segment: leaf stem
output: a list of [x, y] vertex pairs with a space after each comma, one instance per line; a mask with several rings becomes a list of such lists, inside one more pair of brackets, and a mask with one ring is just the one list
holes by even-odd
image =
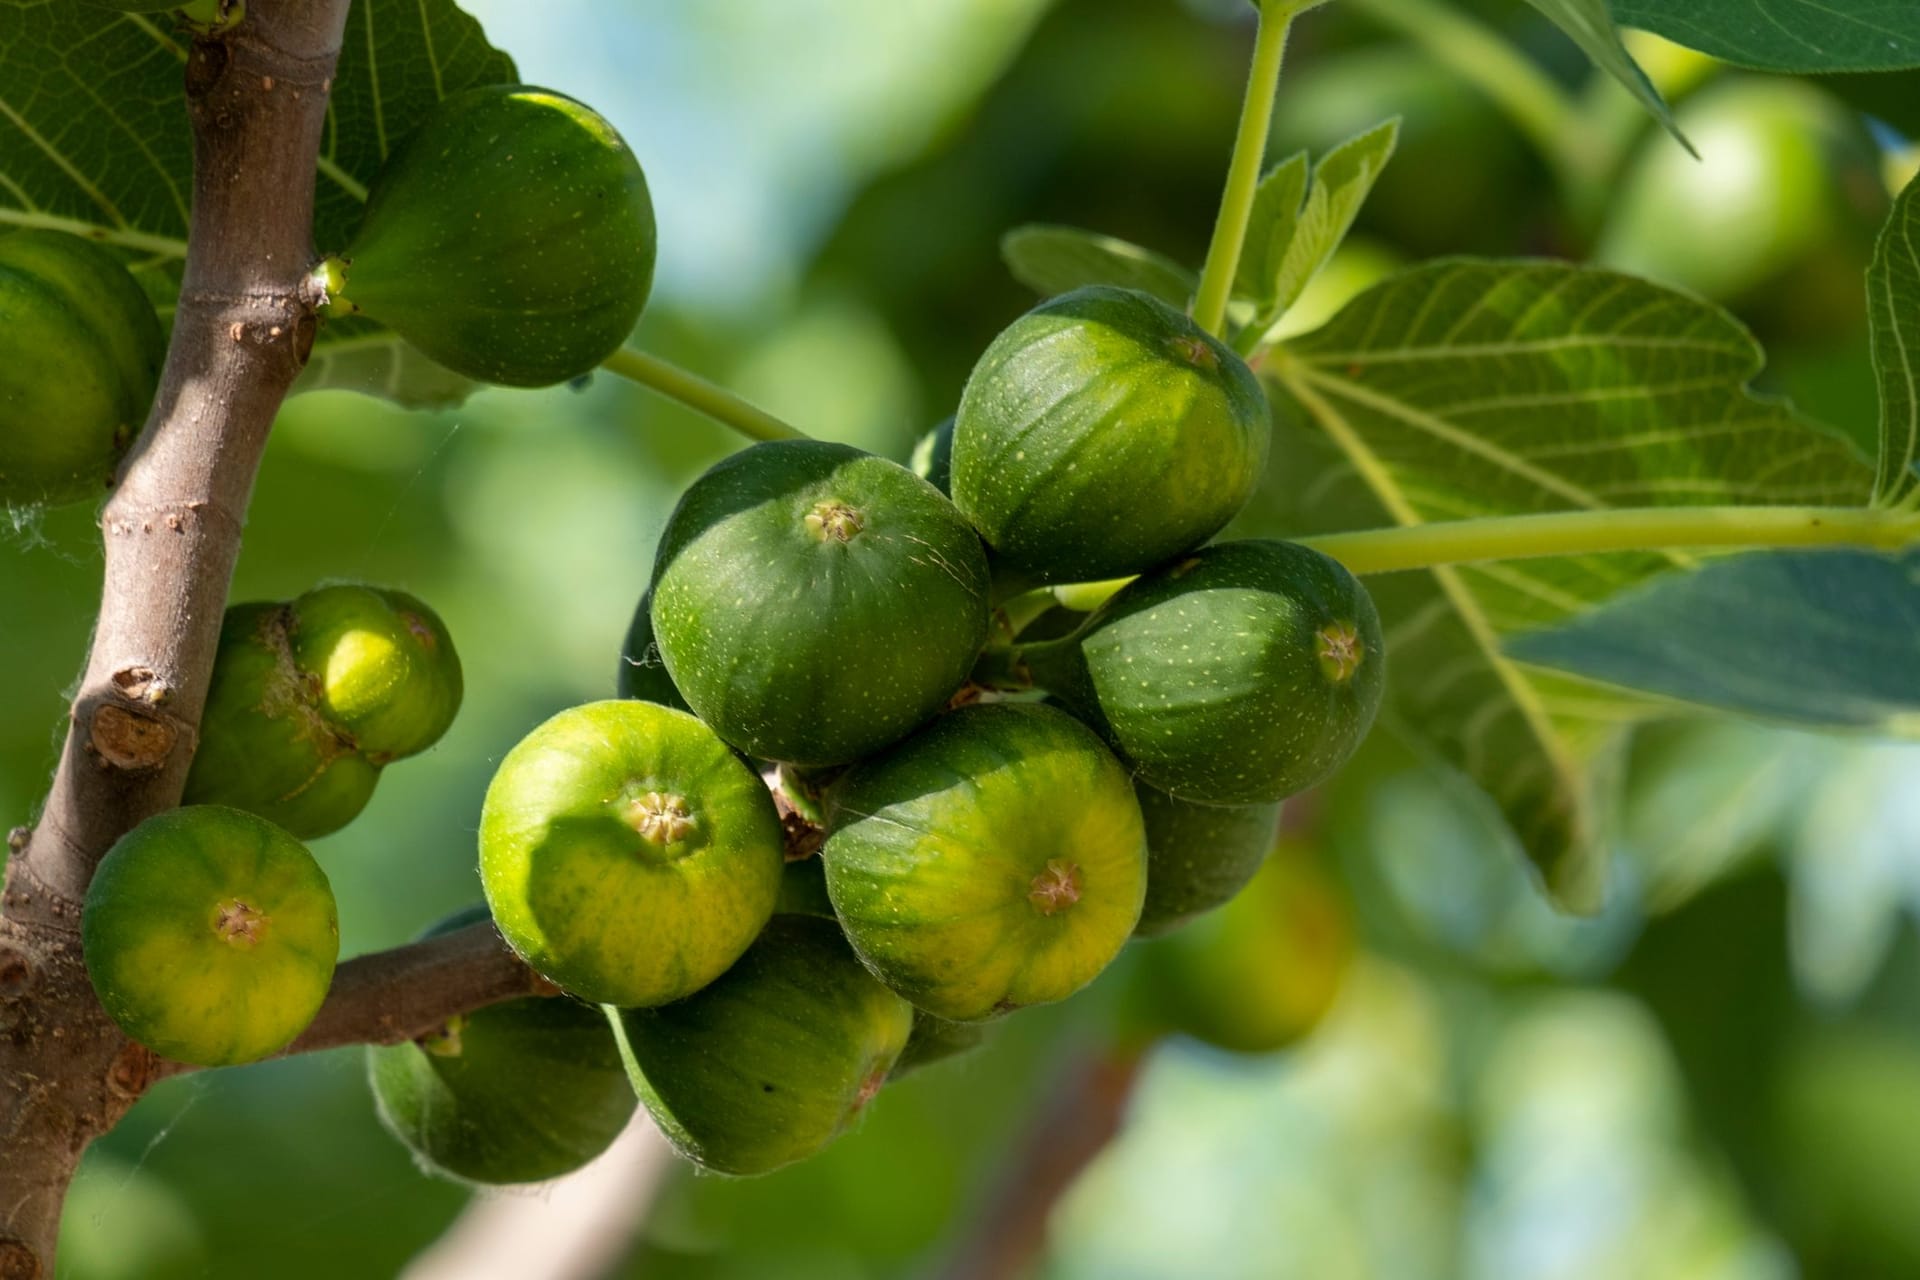
[[[1483, 517], [1301, 537], [1293, 540], [1329, 555], [1359, 577], [1476, 563], [1616, 553], [1721, 549], [1850, 548], [1897, 552], [1920, 543], [1920, 512], [1881, 508], [1733, 505], [1660, 508], [1633, 508]], [[1120, 579], [1052, 588], [1070, 608], [1091, 613], [1134, 579]]]
[[807, 439], [806, 434], [723, 388], [658, 357], [625, 346], [603, 361], [602, 368], [661, 394], [756, 441]]
[[1296, 10], [1291, 3], [1262, 4], [1250, 73], [1221, 204], [1194, 305], [1194, 319], [1203, 329], [1218, 336], [1222, 331], [1260, 177], [1287, 38]]
[[1704, 506], [1663, 508], [1630, 508], [1487, 517], [1308, 537], [1299, 541], [1337, 559], [1357, 575], [1381, 574], [1456, 564], [1622, 552], [1722, 548], [1855, 547], [1894, 551], [1920, 540], [1920, 515], [1880, 509], [1835, 507]]

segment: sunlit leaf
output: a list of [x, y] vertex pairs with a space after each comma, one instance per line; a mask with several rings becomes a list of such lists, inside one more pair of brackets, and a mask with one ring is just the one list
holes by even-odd
[[1881, 71], [1920, 66], [1920, 7], [1907, 0], [1711, 0], [1611, 0], [1614, 17], [1623, 25], [1642, 28], [1727, 61], [1769, 70], [1805, 73], [1849, 71]]
[[1090, 285], [1110, 285], [1141, 290], [1184, 312], [1197, 288], [1197, 276], [1169, 258], [1123, 240], [1071, 227], [1031, 224], [1008, 231], [1001, 239], [1001, 254], [1015, 278], [1045, 298]]
[[[1271, 354], [1263, 364], [1284, 412], [1261, 523], [1275, 532], [1319, 532], [1383, 523], [1405, 526], [1484, 515], [1692, 504], [1859, 503], [1869, 492], [1872, 471], [1849, 443], [1746, 389], [1764, 360], [1748, 331], [1713, 305], [1628, 276], [1556, 263], [1460, 260], [1416, 267], [1361, 295], [1328, 326]], [[1681, 553], [1628, 553], [1457, 566], [1377, 577], [1368, 581], [1388, 623], [1391, 715], [1441, 758], [1465, 771], [1496, 798], [1556, 900], [1591, 907], [1601, 887], [1588, 756], [1647, 708], [1643, 700], [1580, 678], [1526, 668], [1505, 651], [1507, 636], [1563, 622], [1659, 572], [1696, 563]]]

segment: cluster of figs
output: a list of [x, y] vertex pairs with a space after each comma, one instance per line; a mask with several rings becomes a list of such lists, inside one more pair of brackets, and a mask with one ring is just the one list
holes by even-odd
[[[1127, 288], [1089, 287], [1048, 301], [1011, 324], [979, 359], [953, 417], [926, 438], [911, 467], [832, 442], [782, 439], [729, 456], [690, 485], [669, 519], [620, 659], [618, 697], [560, 711], [506, 753], [485, 795], [477, 845], [485, 903], [435, 929], [489, 920], [526, 963], [564, 993], [479, 1009], [417, 1039], [368, 1051], [381, 1118], [431, 1169], [486, 1184], [547, 1179], [591, 1159], [642, 1104], [679, 1151], [708, 1170], [760, 1174], [818, 1152], [902, 1071], [971, 1046], [997, 1018], [1083, 989], [1136, 937], [1166, 933], [1234, 898], [1274, 849], [1281, 800], [1326, 778], [1356, 747], [1375, 716], [1385, 672], [1379, 621], [1364, 588], [1333, 559], [1286, 541], [1211, 542], [1248, 501], [1267, 463], [1271, 413], [1259, 383], [1236, 352], [1164, 302]], [[325, 876], [302, 842], [350, 822], [389, 763], [427, 748], [446, 730], [461, 699], [460, 666], [447, 630], [425, 604], [400, 592], [344, 583], [228, 612], [185, 806], [142, 824], [112, 849], [88, 893], [85, 956], [103, 1005], [128, 1034], [168, 1057], [204, 1066], [257, 1060], [294, 1044], [323, 1001], [337, 955], [337, 920]], [[641, 168], [613, 128], [583, 105], [546, 90], [500, 85], [451, 96], [396, 152], [376, 182], [354, 243], [317, 269], [338, 310], [365, 312], [456, 372], [501, 385], [548, 385], [590, 373], [634, 328], [653, 273], [654, 225]]]

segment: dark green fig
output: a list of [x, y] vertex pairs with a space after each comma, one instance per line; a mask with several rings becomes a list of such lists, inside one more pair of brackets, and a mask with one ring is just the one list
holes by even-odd
[[668, 673], [655, 641], [651, 616], [651, 591], [643, 595], [635, 612], [623, 647], [616, 683], [617, 696], [624, 699], [637, 699], [685, 711], [691, 710]]
[[910, 466], [914, 473], [927, 481], [944, 494], [951, 495], [951, 468], [955, 419], [949, 416], [928, 432], [917, 442], [910, 461]]
[[362, 223], [342, 261], [330, 263], [344, 304], [390, 326], [440, 364], [477, 381], [531, 387], [555, 384], [589, 373], [626, 340], [637, 322], [651, 288], [656, 249], [654, 216], [642, 169], [629, 147], [607, 121], [580, 102], [546, 89], [492, 84], [451, 95], [400, 145], [375, 179]]
[[138, 283], [109, 251], [75, 236], [53, 231], [23, 231], [0, 236], [0, 393], [0, 504], [59, 504], [95, 498], [106, 493], [118, 463], [146, 419], [165, 351], [165, 337], [153, 306]]
[[435, 743], [451, 724], [462, 700], [463, 678], [458, 658], [444, 624], [427, 605], [400, 591], [355, 584], [337, 584], [306, 592], [291, 605], [290, 645], [295, 665], [313, 679], [320, 714], [376, 764], [416, 754]]
[[717, 464], [688, 489], [667, 524], [656, 563], [651, 614], [655, 640], [671, 678], [693, 709], [727, 741], [755, 757], [807, 766], [847, 764], [893, 742], [938, 711], [965, 680], [986, 638], [988, 570], [979, 540], [950, 502], [904, 467], [847, 446], [812, 440], [758, 444]]
[[1035, 583], [1074, 582], [1135, 574], [1198, 546], [1223, 528], [1245, 506], [1265, 468], [1271, 433], [1270, 405], [1242, 358], [1179, 312], [1144, 293], [1096, 285], [1055, 298], [1029, 312], [995, 339], [971, 373], [957, 415], [952, 454], [952, 496], [1000, 560]]
[[336, 585], [310, 592], [288, 605], [255, 603], [232, 606], [225, 617], [197, 748], [184, 792], [187, 803], [227, 804], [264, 817], [303, 839], [337, 831], [357, 816], [371, 797], [383, 763], [428, 747], [446, 728], [459, 704], [462, 672], [444, 625], [424, 604], [396, 590]]
[[1204, 805], [1181, 800], [1144, 785], [1135, 786], [1144, 817], [1148, 849], [1147, 894], [1135, 935], [1155, 937], [1229, 901], [1253, 878], [1273, 848], [1277, 837], [1281, 807], [1278, 803], [1235, 806]]
[[1320, 1023], [1342, 988], [1356, 949], [1351, 911], [1344, 895], [1308, 849], [1283, 842], [1243, 891], [1225, 906], [1172, 935], [1140, 944], [1128, 999], [1134, 1019], [1160, 1031], [1178, 1031], [1219, 1048], [1248, 1054], [1273, 1052], [1295, 1043]]
[[951, 1020], [970, 1021], [1067, 997], [1093, 979], [1117, 955], [1138, 921], [1146, 883], [1146, 846], [1140, 809], [1125, 771], [1089, 730], [1063, 712], [1034, 704], [997, 703], [966, 706], [946, 714], [892, 750], [850, 769], [830, 793], [832, 824], [823, 853], [831, 901], [852, 945], [872, 971], [919, 1008]]
[[1215, 545], [1136, 580], [1106, 602], [1074, 636], [1024, 647], [1020, 654], [1036, 682], [1099, 730], [1143, 782], [1182, 799], [1206, 804], [1239, 805], [1276, 802], [1322, 781], [1352, 754], [1375, 718], [1383, 690], [1385, 665], [1380, 619], [1365, 588], [1335, 560], [1301, 545], [1272, 541], [1243, 541]]
[[603, 701], [565, 710], [538, 727], [507, 754], [489, 786], [480, 818], [480, 870], [488, 902], [505, 940], [536, 970], [581, 999], [623, 1006], [657, 1005], [692, 994], [712, 981], [739, 957], [772, 914], [782, 875], [783, 841], [780, 821], [766, 786], [705, 724], [683, 712], [640, 701]]
[[[492, 1185], [544, 1182], [580, 1167], [604, 1151], [627, 1124], [637, 1104], [604, 1014], [599, 1009], [564, 998], [520, 998], [455, 1017], [434, 1033], [401, 1044], [368, 1046], [367, 1067], [379, 1119], [427, 1171], [463, 1181]], [[485, 906], [477, 906], [456, 914], [427, 931], [431, 937], [489, 919]]]
[[806, 916], [777, 916], [739, 962], [704, 989], [683, 1000], [654, 1009], [608, 1010], [635, 1088], [657, 1126], [680, 1153], [709, 1170], [743, 1176], [767, 1173], [818, 1152], [851, 1126], [885, 1082], [910, 1035], [914, 1011], [862, 968], [834, 923]]
[[976, 1022], [956, 1022], [915, 1009], [912, 1032], [891, 1073], [892, 1077], [896, 1079], [929, 1065], [971, 1052], [985, 1042], [995, 1024]]
[[326, 876], [302, 843], [255, 815], [219, 806], [189, 806], [151, 817], [117, 842], [102, 861], [87, 891], [82, 920], [83, 955], [93, 987], [108, 1014], [126, 1034], [164, 1057], [199, 1067], [253, 1062], [281, 1050], [312, 1022], [330, 987], [339, 946], [335, 902]]

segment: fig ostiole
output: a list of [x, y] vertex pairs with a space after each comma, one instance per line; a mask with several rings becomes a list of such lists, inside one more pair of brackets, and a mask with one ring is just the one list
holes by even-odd
[[739, 1176], [764, 1174], [814, 1154], [852, 1126], [889, 1077], [911, 1033], [914, 1015], [909, 1005], [865, 971], [833, 922], [805, 915], [779, 915], [726, 973], [691, 996], [653, 1009], [608, 1009], [634, 1087], [658, 1128], [681, 1154], [710, 1171]]
[[1117, 593], [1072, 635], [1020, 648], [1019, 658], [1036, 682], [1097, 729], [1143, 782], [1180, 799], [1218, 806], [1274, 803], [1324, 780], [1353, 753], [1374, 720], [1384, 688], [1385, 654], [1379, 616], [1365, 588], [1338, 561], [1298, 544], [1270, 541], [1219, 543], [1139, 578]]
[[526, 85], [486, 85], [450, 95], [396, 148], [372, 183], [366, 211], [351, 244], [325, 272], [345, 294], [333, 300], [389, 326], [446, 368], [480, 381], [526, 388], [556, 384], [587, 374], [626, 340], [640, 317], [651, 288], [656, 250], [655, 220], [644, 174], [630, 147], [602, 116], [566, 95]]
[[101, 1005], [124, 1033], [164, 1057], [197, 1066], [223, 1066], [265, 1059], [286, 1046], [314, 1019], [331, 983], [338, 952], [337, 910], [327, 878], [304, 845], [274, 824], [244, 811], [218, 806], [188, 806], [149, 818], [119, 840], [103, 859], [89, 887], [82, 916], [83, 955]]
[[[625, 1126], [638, 1103], [602, 1011], [565, 997], [532, 997], [488, 1006], [459, 1016], [417, 1040], [367, 1047], [367, 1070], [380, 1120], [428, 1172], [465, 1182], [496, 1186], [546, 1181], [577, 1169], [604, 1151]], [[485, 906], [460, 911], [427, 931], [430, 937], [489, 918]]]
[[694, 993], [734, 963], [774, 912], [784, 859], [781, 821], [763, 781], [707, 726], [687, 713], [637, 700], [595, 702], [563, 711], [535, 729], [504, 757], [484, 797], [479, 838], [481, 876], [488, 902], [504, 938], [535, 969], [580, 999], [619, 1006], [656, 1006]]
[[143, 425], [154, 394], [165, 349], [164, 332], [151, 301], [119, 260], [108, 249], [62, 232], [31, 230], [0, 235], [0, 348], [7, 352], [0, 364], [0, 505], [62, 504], [104, 497], [121, 459]]
[[663, 534], [654, 573], [649, 621], [671, 682], [695, 712], [729, 743], [758, 758], [816, 767], [846, 764], [895, 741], [940, 710], [965, 680], [986, 638], [988, 571], [979, 539], [944, 495], [900, 465], [843, 445], [811, 440], [757, 444], [718, 463], [685, 491]]
[[1091, 981], [1119, 952], [1138, 922], [1147, 883], [1146, 838], [1139, 804], [1124, 768], [1088, 729], [1063, 712], [1033, 704], [973, 704], [948, 713], [893, 749], [852, 768], [830, 791], [831, 828], [822, 853], [831, 901], [852, 945], [876, 975], [922, 1010], [950, 1020], [971, 1021], [1067, 997]]
[[990, 345], [969, 377], [953, 428], [950, 487], [955, 501], [1003, 563], [1029, 585], [1078, 582], [1137, 574], [1199, 545], [1217, 533], [1245, 506], [1264, 472], [1270, 445], [1271, 409], [1258, 381], [1240, 357], [1181, 313], [1143, 292], [1093, 285], [1047, 301], [1017, 320]]

